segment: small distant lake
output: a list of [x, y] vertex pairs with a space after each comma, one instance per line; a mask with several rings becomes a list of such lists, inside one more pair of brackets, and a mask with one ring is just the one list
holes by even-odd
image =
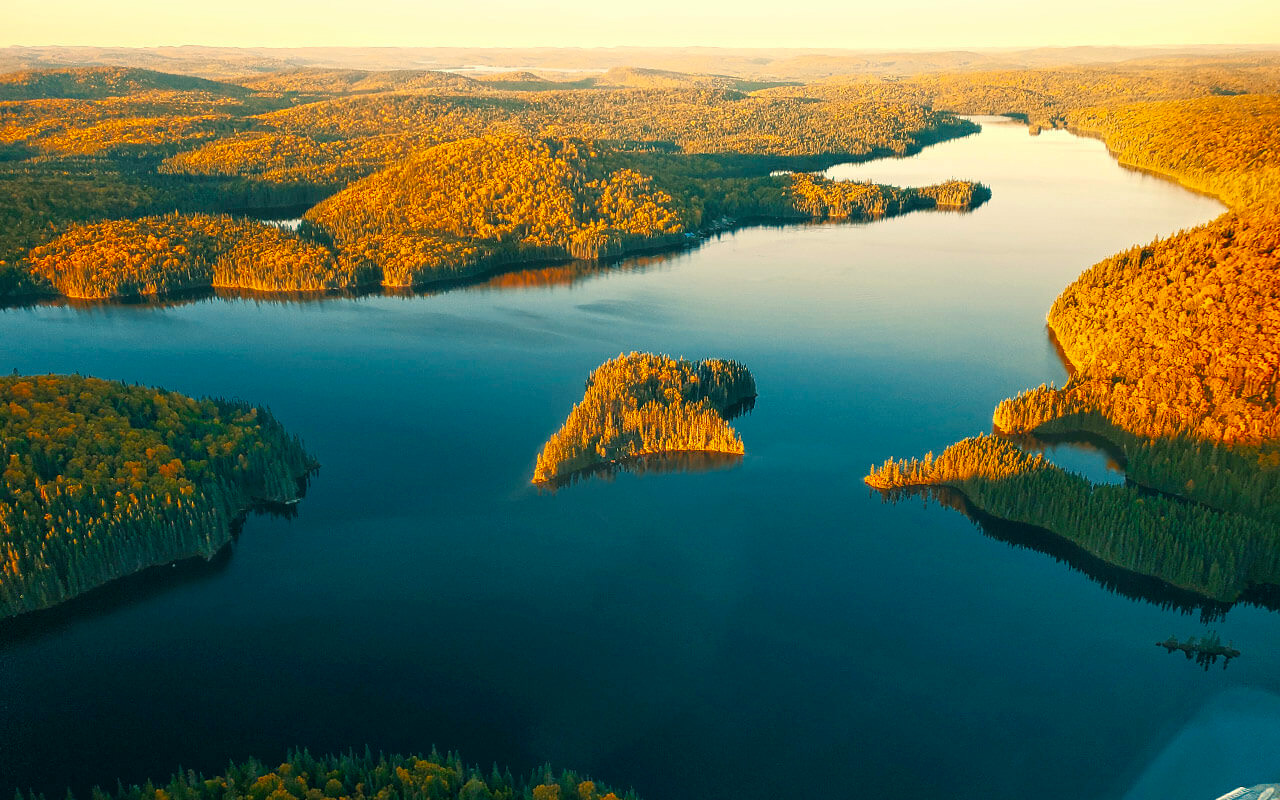
[[[984, 532], [959, 512], [919, 499], [888, 505], [860, 483], [871, 463], [924, 453], [989, 428], [994, 404], [1019, 390], [1067, 377], [1043, 326], [1051, 301], [1083, 269], [1118, 250], [1210, 220], [1223, 210], [1216, 202], [1116, 165], [1099, 142], [985, 118], [981, 134], [929, 148], [917, 157], [834, 167], [832, 177], [918, 185], [953, 177], [985, 181], [994, 197], [974, 214], [918, 213], [882, 222], [754, 228], [720, 236], [695, 250], [593, 270], [573, 266], [505, 276], [480, 286], [414, 297], [373, 296], [302, 303], [220, 298], [173, 306], [41, 307], [0, 311], [0, 370], [78, 373], [266, 403], [324, 464], [294, 519], [251, 517], [232, 554], [95, 597], [89, 610], [43, 618], [0, 641], [0, 795], [23, 785], [61, 798], [66, 788], [163, 778], [179, 767], [211, 772], [251, 755], [273, 764], [292, 746], [318, 751], [459, 749], [468, 760], [526, 771], [549, 760], [657, 800], [802, 796], [1081, 800], [1211, 797], [1280, 775], [1280, 614], [1239, 606], [1211, 626], [1244, 655], [1209, 673], [1153, 644], [1206, 631], [1198, 615], [1038, 549], [1030, 533]], [[754, 411], [735, 420], [748, 452], [737, 466], [682, 472], [652, 470], [588, 479], [550, 494], [528, 485], [537, 451], [581, 397], [586, 374], [604, 360], [631, 349], [742, 360], [760, 389]], [[1049, 455], [1102, 480], [1107, 465], [1076, 447]]]

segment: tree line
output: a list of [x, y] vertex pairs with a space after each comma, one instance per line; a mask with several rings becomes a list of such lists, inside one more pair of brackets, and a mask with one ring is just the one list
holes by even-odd
[[266, 409], [224, 400], [197, 400], [176, 393], [78, 376], [11, 376], [0, 379], [0, 618], [46, 608], [149, 566], [197, 556], [209, 558], [229, 542], [238, 519], [255, 504], [296, 502], [316, 462]]
[[[141, 785], [117, 785], [113, 791], [94, 788], [85, 800], [637, 800], [634, 792], [619, 793], [571, 770], [553, 770], [548, 764], [532, 771], [528, 776], [514, 776], [509, 769], [500, 770], [496, 764], [488, 770], [464, 763], [457, 753], [442, 754], [434, 749], [427, 755], [373, 755], [367, 748], [363, 754], [315, 756], [304, 750], [290, 752], [282, 763], [272, 768], [254, 759], [228, 765], [224, 772], [208, 777], [190, 770], [176, 773], [161, 784], [149, 780]], [[14, 800], [47, 800], [43, 794], [18, 791]], [[75, 795], [68, 791], [67, 800], [75, 800]]]
[[977, 508], [1000, 518], [1046, 528], [1109, 563], [1219, 601], [1234, 602], [1256, 584], [1280, 585], [1280, 528], [1237, 513], [1220, 511], [1171, 497], [1148, 493], [1129, 485], [1095, 485], [1083, 477], [1063, 471], [1039, 455], [1025, 453], [1013, 441], [984, 434], [957, 442], [935, 457], [931, 452], [920, 459], [891, 460], [872, 468], [864, 480], [870, 487], [886, 492], [917, 487], [944, 486], [958, 490]]

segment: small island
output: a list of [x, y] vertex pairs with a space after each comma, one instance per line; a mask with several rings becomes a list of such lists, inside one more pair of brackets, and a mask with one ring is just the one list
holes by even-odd
[[605, 362], [588, 376], [584, 397], [538, 455], [533, 478], [534, 484], [552, 484], [578, 472], [617, 463], [659, 455], [698, 452], [741, 455], [745, 452], [742, 439], [726, 420], [756, 396], [755, 380], [745, 366], [734, 361], [712, 359], [696, 362], [634, 351]]
[[191, 398], [180, 394], [80, 376], [13, 376], [0, 380], [0, 619], [49, 608], [114, 580], [152, 567], [195, 557], [209, 559], [230, 542], [245, 514], [256, 507], [297, 503], [318, 464], [266, 409], [238, 402]]

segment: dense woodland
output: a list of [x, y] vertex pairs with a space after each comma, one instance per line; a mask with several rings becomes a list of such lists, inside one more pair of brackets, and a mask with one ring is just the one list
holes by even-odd
[[[265, 292], [308, 292], [369, 287], [409, 288], [535, 262], [612, 257], [635, 251], [687, 244], [709, 220], [871, 219], [918, 209], [974, 207], [989, 196], [984, 186], [958, 181], [914, 190], [836, 182], [807, 174], [769, 175], [776, 166], [819, 166], [837, 158], [794, 137], [815, 135], [792, 107], [826, 104], [790, 98], [759, 108], [702, 108], [686, 91], [599, 91], [588, 97], [543, 99], [555, 108], [538, 110], [468, 79], [405, 78], [421, 91], [388, 95], [374, 90], [385, 82], [372, 77], [369, 91], [247, 118], [248, 111], [278, 106], [286, 100], [252, 94], [248, 88], [204, 82], [198, 93], [176, 76], [166, 96], [163, 74], [89, 70], [23, 78], [21, 95], [42, 89], [72, 96], [9, 102], [0, 129], [16, 155], [6, 182], [14, 226], [0, 237], [0, 296], [20, 298], [44, 294], [83, 299], [154, 296], [214, 287]], [[887, 110], [868, 105], [829, 111], [844, 122], [839, 146], [854, 153], [910, 152], [922, 141], [971, 132], [972, 124], [911, 106]], [[325, 196], [298, 234], [203, 211], [214, 207]], [[689, 154], [671, 141], [651, 138], [625, 143], [600, 126], [642, 117], [652, 122], [668, 111], [675, 116], [634, 136], [710, 135], [700, 115], [713, 114], [725, 128], [710, 149], [746, 148], [714, 155]], [[220, 120], [207, 146], [184, 150], [191, 142], [168, 133], [166, 113]], [[565, 137], [536, 138], [528, 130], [591, 130], [614, 137], [607, 142]], [[783, 132], [749, 143], [741, 131], [759, 129], [763, 113]], [[144, 123], [152, 134], [121, 134], [120, 120]], [[187, 213], [145, 214], [167, 206]], [[302, 133], [283, 130], [307, 119]], [[591, 123], [568, 124], [574, 113]]]
[[[465, 764], [455, 752], [443, 755], [433, 750], [428, 756], [374, 755], [367, 751], [363, 754], [315, 757], [306, 751], [291, 752], [283, 763], [271, 768], [255, 760], [230, 764], [224, 773], [209, 777], [189, 771], [174, 774], [167, 783], [121, 786], [106, 792], [95, 788], [87, 800], [637, 800], [633, 792], [620, 795], [572, 771], [555, 771], [546, 765], [525, 778], [514, 777], [509, 769], [500, 771], [496, 765], [487, 770]], [[45, 796], [18, 792], [14, 800], [45, 800]], [[74, 800], [75, 795], [68, 793], [67, 800]]]
[[620, 254], [635, 243], [672, 243], [690, 227], [689, 215], [647, 176], [625, 168], [613, 170], [587, 143], [570, 140], [535, 140], [522, 137], [487, 136], [434, 147], [355, 184], [310, 210], [306, 218], [330, 233], [343, 259], [380, 272], [384, 286], [413, 286], [427, 279], [467, 274], [501, 262], [600, 258]]
[[1124, 447], [1133, 480], [1219, 508], [1235, 510], [1277, 523], [1280, 494], [1280, 235], [1277, 129], [1280, 101], [1274, 97], [1225, 97], [1080, 112], [1122, 159], [1218, 194], [1234, 208], [1214, 222], [1112, 257], [1092, 267], [1062, 293], [1049, 313], [1049, 324], [1074, 372], [1065, 388], [1038, 387], [999, 405], [993, 418], [998, 429], [1011, 432], [1087, 429]]
[[[1101, 138], [1121, 163], [1163, 175], [1224, 200], [1232, 210], [1211, 223], [1110, 257], [1088, 270], [1057, 299], [1048, 315], [1049, 326], [1069, 365], [1071, 376], [1065, 387], [1040, 386], [1001, 403], [994, 412], [994, 428], [1003, 433], [1088, 433], [1109, 440], [1123, 451], [1130, 480], [1224, 514], [1228, 528], [1242, 515], [1274, 529], [1280, 524], [1280, 282], [1280, 141], [1280, 73], [1273, 64], [1221, 63], [1171, 71], [1140, 67], [1110, 71], [1101, 68], [920, 77], [894, 84], [899, 97], [964, 111], [1020, 113], [1037, 125], [1054, 125]], [[1051, 471], [1033, 470], [1034, 480], [1019, 480], [1028, 497], [1004, 507], [1020, 507], [1018, 519], [1060, 531], [1061, 520], [1028, 516], [1034, 496], [1057, 491]], [[875, 90], [876, 81], [835, 82], [802, 91], [847, 98]]]
[[562, 427], [549, 439], [537, 457], [533, 483], [546, 483], [583, 470], [638, 457], [669, 453], [700, 452], [743, 454], [743, 441], [726, 420], [734, 408], [756, 396], [755, 382], [747, 368], [737, 362], [713, 359], [697, 362], [644, 353], [633, 352], [605, 362], [588, 376], [583, 400], [575, 405]]
[[[932, 206], [929, 192], [885, 190], [892, 198], [876, 207], [842, 202], [828, 181], [768, 177], [775, 169], [812, 169], [844, 159], [913, 152], [926, 143], [973, 132], [974, 124], [915, 105], [757, 97], [719, 81], [694, 81], [644, 70], [621, 70], [598, 87], [570, 84], [530, 92], [516, 76], [492, 82], [425, 70], [372, 73], [348, 70], [307, 70], [259, 76], [237, 84], [124, 68], [82, 68], [12, 73], [0, 80], [0, 297], [55, 295], [77, 298], [145, 296], [214, 286], [259, 291], [317, 291], [373, 286], [408, 287], [530, 262], [599, 257], [684, 243], [706, 218], [867, 217]], [[314, 202], [329, 196], [300, 236], [225, 219], [217, 212]]]
[[[1001, 431], [1089, 431], [1120, 445], [1130, 477], [1144, 486], [1094, 486], [995, 436], [965, 440], [920, 461], [886, 462], [866, 478], [877, 489], [950, 486], [992, 515], [1044, 527], [1105, 561], [1221, 602], [1234, 602], [1256, 585], [1280, 585], [1280, 323], [1277, 251], [1280, 193], [1280, 70], [1273, 61], [1222, 58], [1188, 65], [1155, 63], [828, 80], [795, 87], [628, 68], [572, 83], [516, 74], [475, 79], [431, 71], [298, 70], [220, 82], [114, 66], [0, 74], [0, 299], [47, 293], [79, 298], [146, 296], [218, 287], [264, 291], [321, 291], [371, 285], [406, 287], [517, 263], [607, 256], [684, 241], [718, 219], [869, 219], [924, 208], [973, 208], [989, 194], [980, 184], [958, 181], [916, 189], [834, 182], [806, 173], [843, 160], [906, 154], [977, 128], [950, 113], [1013, 113], [1039, 127], [1066, 127], [1102, 138], [1124, 164], [1155, 171], [1222, 198], [1233, 211], [1211, 224], [1109, 258], [1084, 274], [1055, 304], [1048, 320], [1074, 371], [1068, 386], [1036, 388], [1000, 405], [994, 419]], [[48, 607], [117, 577], [179, 558], [211, 555], [230, 541], [237, 519], [257, 502], [294, 502], [315, 462], [265, 409], [78, 377], [0, 378], [0, 602], [0, 617]], [[726, 420], [756, 389], [748, 369], [730, 360], [694, 362], [632, 352], [593, 371], [583, 397], [537, 457], [534, 483], [549, 483], [603, 464], [678, 452], [743, 453], [743, 442]], [[94, 800], [318, 800], [325, 798], [616, 800], [616, 795], [572, 774], [540, 771], [527, 780], [465, 766], [457, 757], [314, 757], [299, 752], [274, 769], [249, 761], [210, 779], [184, 772], [168, 782], [94, 793]], [[224, 213], [254, 208], [317, 203], [297, 233]], [[573, 279], [546, 270], [538, 279]]]
[[[296, 70], [228, 83], [116, 67], [38, 71], [0, 76], [0, 215], [0, 294], [43, 293], [88, 298], [155, 295], [211, 287], [260, 291], [319, 291], [367, 286], [412, 287], [532, 262], [605, 257], [682, 243], [723, 220], [869, 219], [922, 208], [973, 208], [989, 194], [982, 185], [958, 181], [914, 190], [832, 181], [805, 172], [842, 159], [909, 153], [926, 143], [971, 132], [975, 126], [944, 111], [1018, 114], [1037, 126], [1064, 126], [1102, 138], [1123, 163], [1168, 175], [1231, 203], [1233, 212], [1212, 224], [1112, 257], [1087, 272], [1055, 302], [1049, 322], [1074, 370], [1068, 387], [1033, 389], [997, 408], [996, 427], [1007, 432], [1088, 430], [1122, 446], [1131, 478], [1149, 486], [1273, 524], [1280, 481], [1276, 385], [1280, 368], [1275, 255], [1280, 69], [1272, 59], [1223, 57], [1191, 63], [1150, 62], [1051, 69], [841, 79], [773, 87], [726, 78], [627, 68], [565, 84], [517, 74], [482, 79], [425, 71]], [[325, 198], [296, 233], [208, 211]]]
[[316, 464], [303, 448], [265, 409], [219, 400], [196, 400], [179, 394], [78, 376], [14, 376], [0, 378], [0, 565], [0, 618], [53, 606], [111, 580], [152, 566], [195, 556], [209, 558], [229, 542], [238, 519], [256, 503], [294, 503]]
[[888, 461], [870, 471], [864, 482], [886, 493], [916, 487], [944, 486], [959, 490], [975, 507], [1000, 518], [1044, 527], [1109, 563], [1224, 602], [1234, 602], [1256, 584], [1280, 585], [1280, 528], [1237, 513], [1219, 511], [1174, 498], [1144, 492], [1130, 485], [1093, 485], [1086, 479], [1058, 468], [1039, 455], [1029, 455], [1008, 439], [986, 435], [959, 441], [935, 457], [931, 452], [922, 459]]
[[1039, 69], [921, 73], [909, 77], [837, 76], [799, 86], [779, 87], [757, 93], [766, 96], [798, 96], [855, 102], [866, 99], [913, 104], [965, 114], [1010, 115], [1027, 120], [1033, 130], [1074, 125], [1073, 118], [1080, 110], [1102, 107], [1112, 108], [1149, 101], [1176, 101], [1238, 95], [1273, 95], [1280, 92], [1280, 61], [1273, 57], [1247, 56], [1159, 62], [1148, 61]]
[[225, 216], [171, 214], [163, 216], [74, 224], [52, 241], [33, 249], [25, 261], [35, 279], [51, 286], [65, 297], [83, 299], [164, 295], [178, 292], [218, 287], [270, 292], [299, 291], [323, 291], [360, 285], [358, 272], [338, 261], [329, 248], [275, 225]]

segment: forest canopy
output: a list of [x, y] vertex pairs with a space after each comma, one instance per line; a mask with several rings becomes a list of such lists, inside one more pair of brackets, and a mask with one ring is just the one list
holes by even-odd
[[[528, 776], [514, 777], [509, 769], [500, 770], [495, 763], [489, 770], [464, 763], [457, 753], [442, 754], [433, 749], [428, 755], [374, 755], [366, 749], [362, 756], [354, 753], [316, 757], [305, 750], [290, 752], [284, 761], [273, 768], [253, 759], [228, 765], [222, 773], [208, 777], [188, 770], [175, 773], [165, 784], [119, 785], [107, 792], [94, 788], [92, 800], [326, 800], [497, 800], [638, 800], [633, 792], [619, 793], [571, 770], [553, 770], [548, 764], [532, 771]], [[43, 795], [18, 791], [15, 800], [46, 800]], [[67, 800], [75, 800], [75, 795], [68, 791]]]
[[538, 455], [532, 482], [547, 483], [584, 470], [639, 457], [685, 452], [744, 453], [743, 441], [727, 422], [734, 408], [756, 397], [755, 382], [747, 368], [737, 362], [713, 359], [697, 362], [632, 351], [604, 363], [588, 376], [584, 396]]
[[[1059, 122], [1102, 138], [1122, 163], [1162, 174], [1222, 199], [1233, 208], [1211, 223], [1117, 254], [1088, 269], [1057, 298], [1048, 315], [1049, 328], [1069, 366], [1070, 378], [1064, 387], [1041, 385], [998, 404], [992, 418], [1001, 434], [1091, 435], [1111, 442], [1123, 453], [1129, 480], [1162, 493], [1156, 497], [1133, 488], [1089, 487], [1087, 481], [1017, 455], [1014, 444], [967, 439], [933, 460], [889, 463], [871, 473], [867, 482], [881, 489], [917, 484], [953, 486], [988, 513], [1054, 530], [1108, 561], [1220, 599], [1233, 600], [1254, 584], [1280, 581], [1269, 559], [1280, 531], [1280, 227], [1280, 99], [1274, 95], [1222, 96], [1203, 91], [1195, 98], [1075, 108], [1064, 99]], [[1089, 526], [1112, 531], [1108, 542], [1097, 541]], [[1187, 533], [1164, 527], [1172, 519]]]
[[176, 393], [78, 376], [13, 376], [0, 379], [0, 618], [53, 606], [112, 580], [155, 565], [198, 556], [208, 559], [227, 544], [242, 514], [259, 503], [295, 503], [316, 463], [266, 409], [224, 400], [197, 400]]

